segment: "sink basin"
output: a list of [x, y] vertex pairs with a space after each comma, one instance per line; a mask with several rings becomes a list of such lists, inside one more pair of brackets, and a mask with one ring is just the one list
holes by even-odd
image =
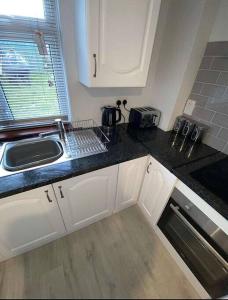
[[63, 150], [61, 144], [57, 141], [53, 139], [47, 138], [39, 138], [30, 140], [14, 142], [6, 144], [3, 155], [3, 166], [5, 170], [12, 171], [17, 171], [29, 168], [34, 167], [53, 162], [59, 158], [63, 155]]

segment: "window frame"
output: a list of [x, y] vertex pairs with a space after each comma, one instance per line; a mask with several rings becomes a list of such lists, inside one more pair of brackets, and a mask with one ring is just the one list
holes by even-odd
[[4, 92], [4, 88], [3, 90], [2, 85], [0, 81], [0, 96], [2, 100], [3, 108], [1, 108], [5, 111], [4, 118], [6, 120], [2, 122], [9, 122], [9, 120], [13, 120], [14, 118], [13, 114], [12, 113], [6, 97]]
[[[65, 67], [63, 58], [61, 34], [60, 31], [59, 2], [54, 0], [43, 0], [44, 4], [44, 19], [35, 19], [31, 17], [22, 17], [18, 16], [14, 17], [0, 15], [1, 24], [2, 23], [7, 26], [7, 32], [4, 31], [0, 32], [0, 40], [4, 39], [10, 41], [35, 42], [34, 36], [37, 30], [41, 31], [45, 37], [45, 41], [55, 39], [57, 47], [54, 47], [54, 44], [49, 43], [50, 51], [50, 57], [52, 61], [53, 72], [58, 100], [58, 104], [60, 108], [60, 114], [46, 117], [39, 117], [23, 119], [15, 119], [11, 111], [10, 106], [4, 93], [4, 90], [0, 83], [0, 93], [3, 100], [3, 108], [6, 112], [5, 117], [0, 123], [0, 131], [6, 131], [9, 129], [22, 129], [49, 125], [53, 125], [53, 123], [56, 118], [60, 118], [66, 122], [71, 119], [71, 114], [67, 84], [66, 79]], [[58, 70], [60, 65], [53, 61], [58, 58], [61, 60], [61, 64], [62, 68], [61, 71]], [[52, 13], [52, 18], [47, 12], [51, 5], [54, 10]], [[60, 100], [61, 96], [63, 92], [67, 103]], [[54, 52], [58, 51], [58, 56], [54, 55], [52, 57], [52, 51]], [[67, 114], [61, 114], [63, 110], [67, 110]], [[60, 72], [63, 74], [61, 77], [57, 74]], [[55, 20], [55, 23], [52, 28], [53, 20]], [[8, 31], [13, 32], [9, 36]], [[57, 82], [64, 82], [62, 85]], [[62, 90], [64, 85], [64, 92]]]

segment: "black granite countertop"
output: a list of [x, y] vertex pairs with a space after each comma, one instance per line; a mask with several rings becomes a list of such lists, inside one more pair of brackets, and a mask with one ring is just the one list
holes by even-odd
[[23, 172], [4, 177], [0, 177], [0, 198], [26, 191], [66, 179], [113, 165], [126, 161], [148, 155], [148, 150], [143, 146], [141, 142], [128, 135], [125, 126], [118, 126], [114, 133], [108, 146], [108, 151], [100, 154], [77, 159], [75, 159], [52, 165], [46, 166], [32, 170], [23, 171]]
[[[225, 176], [224, 176], [222, 168], [219, 164], [219, 168], [220, 169], [216, 170], [216, 164], [220, 162], [223, 166], [224, 164], [223, 160], [228, 160], [228, 156], [220, 152], [212, 156], [207, 157], [196, 162], [192, 162], [191, 164], [187, 164], [172, 170], [173, 174], [178, 178], [202, 198], [217, 211], [227, 219], [228, 219], [228, 195], [227, 191], [228, 189], [227, 182], [227, 177], [228, 169], [225, 170], [226, 172]], [[209, 167], [215, 171], [211, 174], [210, 170], [206, 170], [201, 175], [201, 170]], [[216, 189], [219, 189], [218, 194]], [[211, 192], [214, 190], [216, 192]], [[223, 196], [225, 192], [225, 197]]]
[[168, 169], [171, 171], [175, 168], [196, 161], [205, 157], [213, 155], [219, 152], [218, 151], [204, 144], [198, 143], [199, 144], [194, 144], [174, 134], [170, 130], [169, 132], [165, 132], [159, 128], [134, 130], [129, 128], [127, 131], [130, 136], [139, 141], [143, 144], [150, 154]]
[[123, 124], [118, 126], [111, 137], [111, 141], [108, 145], [108, 152], [83, 158], [71, 160], [61, 163], [43, 167], [0, 178], [0, 198], [26, 191], [76, 176], [92, 171], [144, 156], [150, 154], [174, 174], [226, 218], [228, 217], [227, 210], [227, 204], [223, 201], [211, 193], [199, 183], [191, 177], [190, 173], [197, 168], [211, 162], [225, 156], [216, 150], [203, 144], [193, 145], [186, 142], [181, 138], [177, 137], [170, 132], [165, 132], [157, 128], [142, 130], [137, 130], [130, 128], [127, 125]]

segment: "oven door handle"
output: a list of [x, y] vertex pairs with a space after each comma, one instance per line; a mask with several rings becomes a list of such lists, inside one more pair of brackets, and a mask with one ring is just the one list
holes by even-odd
[[209, 251], [213, 253], [217, 259], [218, 259], [225, 269], [223, 270], [226, 271], [228, 274], [228, 264], [224, 258], [213, 248], [201, 234], [197, 231], [183, 215], [179, 210], [181, 208], [177, 206], [174, 206], [171, 202], [170, 207], [174, 212], [184, 223], [197, 237]]

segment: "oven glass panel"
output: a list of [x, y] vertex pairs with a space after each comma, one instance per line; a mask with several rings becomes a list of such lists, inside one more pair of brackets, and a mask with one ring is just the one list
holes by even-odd
[[183, 259], [188, 266], [204, 287], [212, 297], [220, 297], [228, 294], [228, 271], [226, 268], [209, 249], [198, 237], [175, 212], [170, 206], [176, 207], [177, 205], [174, 201], [170, 201], [167, 206], [163, 214], [158, 223], [159, 227], [173, 246]]

